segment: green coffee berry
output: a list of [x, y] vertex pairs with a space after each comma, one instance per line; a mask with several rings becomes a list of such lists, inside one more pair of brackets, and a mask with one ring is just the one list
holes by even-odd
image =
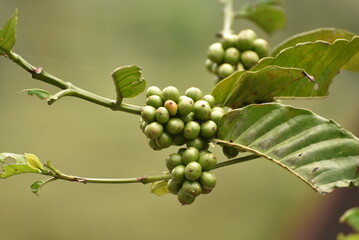
[[218, 74], [220, 77], [225, 78], [232, 74], [232, 72], [233, 74], [235, 70], [234, 68], [231, 64], [227, 63], [224, 63], [220, 65], [218, 70]]
[[208, 94], [204, 96], [203, 95], [203, 100], [207, 101], [211, 107], [213, 107], [215, 103], [215, 99], [212, 95]]
[[191, 162], [197, 162], [199, 158], [199, 150], [193, 147], [188, 147], [186, 151], [183, 152], [182, 157], [182, 162], [186, 165]]
[[208, 171], [203, 171], [200, 177], [199, 181], [203, 188], [206, 189], [213, 189], [216, 185], [216, 178], [214, 174]]
[[182, 189], [182, 187], [177, 194], [177, 198], [179, 202], [183, 205], [188, 205], [192, 204], [195, 200], [197, 198], [189, 196], [184, 193]]
[[202, 123], [200, 129], [200, 134], [202, 137], [206, 137], [209, 138], [214, 137], [217, 131], [217, 125], [214, 121], [210, 120], [209, 120]]
[[163, 89], [161, 93], [161, 98], [162, 96], [163, 101], [172, 100], [177, 103], [178, 103], [180, 95], [180, 94], [177, 88], [173, 86], [168, 86]]
[[217, 163], [217, 159], [215, 155], [212, 153], [207, 153], [203, 154], [199, 157], [198, 162], [202, 167], [203, 171], [208, 171], [214, 169]]
[[173, 153], [169, 155], [166, 159], [166, 166], [171, 172], [176, 166], [180, 165], [183, 165], [182, 157], [181, 154], [177, 153]]
[[161, 89], [156, 86], [151, 86], [147, 89], [146, 94], [146, 98], [150, 96], [155, 95], [161, 96], [161, 91], [162, 93]]
[[168, 111], [165, 107], [159, 107], [156, 111], [156, 119], [159, 123], [164, 124], [168, 122], [170, 118], [170, 115]]
[[163, 132], [163, 127], [160, 123], [156, 122], [151, 122], [153, 123], [148, 124], [145, 128], [144, 132], [146, 136], [150, 139], [155, 139], [159, 137]]
[[249, 50], [245, 51], [241, 54], [241, 60], [245, 68], [248, 69], [254, 66], [258, 63], [259, 59], [259, 57], [257, 53], [253, 51]]
[[216, 106], [218, 107], [214, 107], [213, 106], [212, 111], [219, 111], [223, 113], [224, 115], [225, 111], [222, 107], [220, 107]]
[[182, 184], [181, 183], [177, 183], [171, 179], [170, 179], [167, 184], [167, 185], [169, 192], [175, 195], [177, 195], [182, 186]]
[[221, 43], [217, 42], [210, 45], [208, 49], [207, 56], [211, 61], [215, 63], [219, 63], [223, 62], [224, 54], [224, 50]]
[[238, 71], [242, 71], [245, 70], [244, 67], [242, 63], [238, 63], [236, 67], [237, 72]]
[[180, 118], [185, 124], [191, 121], [194, 121], [194, 114], [192, 111], [191, 113], [185, 116], [180, 116]]
[[172, 134], [177, 134], [181, 133], [184, 127], [184, 123], [181, 119], [177, 118], [171, 118], [167, 123], [165, 128], [166, 128], [167, 131]]
[[200, 176], [202, 172], [202, 166], [197, 162], [191, 162], [187, 164], [185, 168], [185, 177], [187, 180], [191, 180], [193, 181], [197, 180]]
[[257, 36], [255, 32], [253, 30], [249, 29], [243, 29], [238, 35], [238, 37], [237, 46], [240, 51], [243, 51], [252, 49], [254, 40], [258, 37]]
[[158, 146], [155, 140], [156, 139], [148, 139], [148, 144], [152, 149], [157, 151], [162, 149], [162, 147]]
[[193, 99], [189, 97], [185, 96], [181, 96], [178, 105], [178, 113], [183, 116], [186, 116], [193, 111], [194, 103]]
[[213, 188], [211, 189], [203, 188], [202, 186], [202, 190], [201, 194], [210, 194], [208, 193], [212, 192]]
[[237, 48], [231, 47], [232, 48], [228, 48], [225, 52], [224, 61], [227, 63], [234, 65], [238, 63], [240, 59], [240, 53]]
[[206, 141], [202, 138], [201, 137], [197, 137], [197, 138], [192, 140], [188, 140], [186, 146], [189, 147], [194, 147], [198, 149], [199, 151], [208, 149], [209, 145], [207, 141]]
[[263, 39], [259, 38], [258, 38], [254, 40], [253, 45], [253, 51], [255, 51], [259, 56], [261, 58], [265, 57], [269, 55], [269, 45], [267, 41]]
[[212, 72], [213, 68], [213, 65], [216, 63], [213, 63], [210, 59], [206, 59], [205, 63], [206, 69], [210, 72]]
[[211, 116], [211, 120], [215, 122], [217, 125], [221, 119], [223, 115], [224, 114], [220, 111], [219, 111], [215, 110], [217, 111], [212, 111]]
[[191, 181], [185, 180], [182, 185], [182, 189], [183, 193], [187, 195], [192, 197], [196, 197], [200, 195], [202, 191], [202, 188], [200, 183], [195, 181]]
[[187, 141], [187, 139], [185, 138], [183, 134], [177, 134], [173, 136], [173, 144], [176, 146], [180, 146], [186, 143]]
[[167, 100], [164, 104], [164, 106], [168, 111], [171, 116], [175, 116], [177, 114], [178, 108], [177, 103], [172, 100]]
[[146, 105], [153, 106], [155, 108], [161, 107], [163, 104], [162, 98], [160, 96], [156, 95], [153, 95], [149, 96], [146, 100]]
[[198, 137], [200, 132], [201, 128], [198, 122], [194, 121], [189, 121], [191, 122], [186, 123], [185, 128], [184, 126], [183, 134], [186, 139], [194, 139]]
[[199, 88], [193, 87], [190, 88], [185, 91], [185, 96], [190, 97], [194, 102], [198, 102], [197, 101], [202, 99], [203, 95], [202, 91]]
[[239, 150], [233, 147], [227, 146], [223, 146], [222, 150], [224, 154], [228, 159], [233, 158], [237, 156], [239, 152]]
[[171, 175], [173, 180], [174, 181], [178, 183], [182, 183], [186, 178], [185, 175], [185, 168], [187, 168], [183, 165], [179, 165], [177, 166], [171, 171]]
[[236, 47], [238, 40], [238, 35], [234, 34], [227, 34], [225, 35], [224, 35], [222, 40], [221, 42], [224, 49], [227, 49], [232, 47]]
[[208, 102], [203, 100], [198, 100], [200, 101], [195, 102], [193, 111], [195, 119], [201, 120], [204, 121], [209, 120], [211, 117], [211, 108]]
[[154, 121], [156, 116], [156, 109], [154, 107], [150, 106], [145, 106], [141, 108], [141, 116], [144, 121], [148, 123], [149, 123]]
[[172, 135], [164, 131], [159, 137], [155, 139], [157, 144], [157, 145], [163, 148], [167, 148], [171, 146], [173, 142], [173, 138]]

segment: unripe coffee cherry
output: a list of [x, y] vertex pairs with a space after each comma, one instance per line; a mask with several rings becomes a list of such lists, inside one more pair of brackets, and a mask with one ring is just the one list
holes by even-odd
[[156, 86], [151, 86], [147, 89], [146, 94], [146, 98], [150, 96], [155, 95], [161, 96], [161, 91], [162, 93], [161, 89]]
[[163, 148], [167, 148], [171, 146], [173, 142], [173, 138], [172, 135], [164, 131], [159, 137], [155, 139], [157, 144], [157, 145]]
[[156, 122], [152, 122], [145, 127], [145, 131], [144, 132], [146, 136], [150, 139], [155, 139], [159, 137], [163, 132], [163, 127], [160, 123]]
[[177, 88], [173, 86], [168, 86], [163, 89], [161, 93], [161, 98], [162, 96], [163, 101], [172, 100], [177, 103], [178, 103], [180, 95], [180, 94]]
[[197, 138], [192, 140], [188, 140], [186, 146], [189, 147], [194, 147], [198, 149], [199, 151], [208, 149], [209, 145], [207, 141], [206, 141], [202, 138], [201, 137], [197, 137]]
[[195, 102], [196, 102], [202, 99], [203, 95], [202, 91], [198, 88], [194, 87], [190, 87], [192, 88], [187, 89], [185, 93], [186, 96], [191, 98]]
[[217, 161], [216, 156], [212, 153], [207, 153], [203, 154], [199, 157], [198, 162], [202, 167], [203, 171], [208, 171], [214, 169], [217, 163]]
[[204, 121], [209, 120], [211, 117], [211, 108], [208, 102], [203, 100], [198, 100], [200, 101], [195, 102], [194, 107], [194, 111], [193, 109], [195, 119], [201, 120]]
[[234, 68], [231, 64], [227, 63], [224, 63], [220, 65], [218, 70], [218, 74], [220, 77], [225, 78], [232, 74], [232, 72], [233, 74], [235, 70]]
[[184, 193], [182, 189], [182, 187], [177, 194], [177, 198], [179, 202], [183, 205], [188, 205], [192, 204], [195, 200], [197, 198], [189, 196]]
[[225, 61], [227, 63], [234, 65], [238, 63], [240, 59], [240, 53], [237, 48], [231, 47], [232, 48], [228, 48], [225, 52], [224, 62]]
[[187, 164], [185, 168], [185, 178], [192, 181], [197, 180], [200, 176], [202, 172], [202, 166], [197, 162], [191, 162]]
[[249, 50], [245, 51], [241, 54], [241, 60], [245, 68], [248, 69], [254, 66], [258, 63], [259, 59], [259, 57], [257, 53], [253, 51]]
[[183, 193], [187, 195], [192, 197], [196, 197], [200, 195], [202, 191], [202, 189], [201, 184], [195, 181], [190, 181], [186, 180], [183, 182], [182, 189]]
[[186, 143], [187, 141], [187, 139], [185, 138], [183, 134], [177, 134], [173, 136], [173, 144], [176, 146], [180, 146]]
[[224, 154], [228, 159], [233, 158], [237, 156], [239, 152], [239, 150], [233, 147], [227, 146], [223, 146], [222, 150]]
[[211, 192], [212, 192], [213, 188], [211, 189], [203, 188], [202, 186], [202, 193], [200, 194], [207, 194]]
[[255, 32], [253, 30], [249, 29], [243, 29], [238, 35], [238, 45], [237, 45], [239, 50], [241, 51], [248, 50], [252, 49], [254, 40], [258, 37], [257, 36]]
[[224, 115], [225, 111], [222, 107], [220, 107], [216, 106], [218, 107], [214, 107], [213, 106], [212, 111], [219, 111], [223, 113]]
[[225, 34], [223, 37], [223, 38], [221, 42], [224, 49], [227, 49], [231, 47], [236, 47], [237, 45], [238, 39], [238, 35], [234, 34]]
[[207, 56], [211, 61], [215, 63], [219, 63], [223, 62], [224, 56], [224, 50], [221, 43], [217, 42], [210, 45], [208, 49]]
[[177, 103], [172, 100], [167, 100], [164, 104], [164, 106], [168, 111], [171, 116], [175, 116], [177, 114], [178, 108]]
[[208, 137], [206, 138], [214, 137], [217, 131], [217, 125], [214, 121], [210, 120], [207, 120], [201, 124], [200, 131], [200, 135], [203, 137]]
[[208, 94], [204, 96], [203, 99], [204, 100], [208, 102], [211, 107], [213, 107], [215, 103], [215, 99], [212, 95]]
[[165, 127], [168, 132], [172, 134], [177, 134], [181, 133], [184, 127], [184, 123], [181, 119], [177, 118], [171, 118], [167, 123]]
[[208, 171], [203, 171], [201, 175], [199, 180], [201, 185], [202, 185], [202, 188], [207, 189], [213, 189], [216, 185], [216, 178], [214, 174]]
[[153, 150], [157, 151], [162, 149], [162, 147], [158, 146], [155, 140], [156, 139], [148, 139], [148, 144]]
[[185, 174], [185, 168], [187, 168], [183, 165], [179, 165], [175, 167], [171, 172], [171, 174], [173, 181], [178, 182], [176, 183], [181, 183], [186, 179]]
[[255, 51], [259, 56], [261, 58], [268, 56], [269, 52], [269, 45], [267, 41], [263, 39], [259, 38], [258, 38], [254, 40], [253, 45], [253, 51]]
[[210, 72], [214, 71], [213, 70], [213, 65], [216, 63], [213, 63], [210, 59], [206, 59], [205, 63], [206, 69]]
[[166, 159], [166, 166], [171, 172], [176, 166], [180, 165], [183, 165], [182, 157], [181, 154], [177, 153], [173, 153], [169, 155]]
[[141, 116], [144, 121], [148, 123], [153, 122], [155, 120], [156, 116], [156, 109], [154, 107], [150, 106], [145, 106], [141, 108]]
[[199, 158], [199, 150], [193, 147], [188, 147], [186, 151], [183, 152], [182, 157], [182, 162], [186, 165], [191, 162], [197, 162]]
[[192, 112], [194, 107], [194, 102], [192, 98], [185, 96], [181, 96], [178, 105], [178, 113], [183, 116], [185, 116]]
[[159, 107], [156, 111], [156, 120], [160, 123], [164, 124], [168, 122], [170, 118], [170, 115], [168, 111], [165, 107]]
[[198, 137], [200, 132], [201, 128], [198, 122], [194, 121], [189, 121], [191, 122], [186, 123], [185, 128], [184, 126], [183, 134], [186, 139], [194, 139]]
[[167, 184], [167, 185], [169, 192], [175, 195], [177, 195], [182, 186], [182, 184], [181, 183], [177, 183], [171, 179], [170, 179]]
[[215, 122], [217, 125], [221, 119], [223, 115], [224, 114], [220, 111], [219, 111], [215, 110], [217, 111], [212, 111], [211, 116], [211, 120]]
[[146, 105], [153, 106], [155, 108], [161, 107], [163, 104], [162, 98], [160, 96], [156, 95], [153, 95], [149, 96], [146, 100]]

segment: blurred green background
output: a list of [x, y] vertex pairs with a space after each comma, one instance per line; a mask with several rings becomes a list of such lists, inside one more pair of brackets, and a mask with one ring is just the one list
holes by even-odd
[[[320, 196], [298, 179], [269, 161], [261, 159], [217, 170], [218, 185], [211, 194], [198, 198], [193, 205], [182, 207], [173, 195], [158, 197], [149, 193], [149, 186], [140, 184], [112, 185], [80, 184], [58, 181], [45, 187], [39, 197], [32, 194], [29, 185], [42, 177], [34, 175], [21, 175], [1, 181], [0, 209], [1, 213], [0, 239], [9, 240], [38, 239], [80, 239], [228, 239], [273, 240], [291, 239], [291, 235], [327, 197]], [[18, 39], [14, 50], [34, 65], [41, 66], [52, 74], [102, 96], [116, 98], [110, 72], [117, 67], [129, 64], [136, 64], [142, 67], [144, 77], [150, 85], [162, 87], [175, 84], [183, 94], [188, 87], [196, 86], [208, 93], [214, 85], [213, 77], [203, 68], [207, 47], [215, 41], [214, 34], [220, 30], [222, 25], [221, 5], [215, 0], [183, 0], [179, 1], [141, 0], [102, 1], [98, 0], [67, 0], [57, 1], [35, 0], [0, 0], [0, 22], [1, 27], [12, 14], [15, 8], [19, 9]], [[82, 176], [97, 177], [132, 177], [147, 174], [158, 174], [165, 170], [164, 159], [174, 148], [156, 153], [150, 150], [138, 126], [139, 117], [120, 112], [113, 112], [105, 108], [74, 98], [66, 98], [50, 106], [34, 97], [15, 94], [25, 88], [42, 88], [55, 92], [55, 88], [32, 79], [28, 73], [4, 58], [0, 58], [1, 152], [36, 153], [42, 161], [52, 160], [53, 164], [66, 173]], [[255, 29], [260, 37], [267, 38], [272, 47], [293, 34], [321, 27], [336, 27], [359, 33], [359, 0], [338, 1], [334, 0], [286, 0], [288, 21], [287, 28], [270, 36], [261, 31], [256, 25], [244, 20], [235, 22], [235, 31], [250, 27]], [[330, 90], [331, 94], [327, 99], [308, 101], [286, 101], [286, 103], [311, 109], [322, 116], [333, 119], [347, 129], [358, 133], [359, 74], [343, 71], [336, 78]], [[144, 93], [126, 102], [140, 105], [144, 104]], [[220, 150], [216, 148], [219, 160], [225, 160]], [[246, 2], [237, 0], [237, 7]]]

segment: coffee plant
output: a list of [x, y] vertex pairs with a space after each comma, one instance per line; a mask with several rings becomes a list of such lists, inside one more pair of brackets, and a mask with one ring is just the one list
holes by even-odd
[[[359, 139], [332, 120], [326, 119], [306, 109], [298, 108], [280, 103], [280, 99], [313, 99], [326, 97], [331, 83], [340, 70], [359, 71], [359, 36], [345, 30], [330, 28], [322, 28], [298, 34], [284, 41], [271, 51], [268, 42], [251, 29], [233, 30], [232, 26], [235, 19], [246, 18], [254, 22], [267, 32], [271, 33], [283, 27], [285, 22], [282, 2], [269, 0], [247, 4], [238, 10], [234, 9], [232, 0], [222, 0], [224, 17], [223, 28], [217, 35], [217, 40], [209, 46], [205, 61], [205, 66], [209, 72], [215, 75], [217, 82], [210, 93], [204, 94], [199, 88], [190, 86], [182, 95], [174, 85], [161, 89], [155, 86], [146, 87], [146, 81], [141, 78], [141, 68], [134, 65], [119, 67], [113, 71], [112, 77], [116, 91], [116, 99], [111, 99], [94, 94], [48, 73], [43, 68], [34, 66], [14, 51], [18, 18], [17, 10], [0, 31], [0, 54], [31, 74], [32, 78], [59, 88], [60, 90], [54, 94], [42, 89], [26, 89], [22, 91], [46, 101], [50, 105], [65, 97], [72, 96], [113, 110], [139, 115], [139, 127], [147, 139], [149, 147], [156, 151], [166, 148], [172, 148], [173, 152], [163, 161], [167, 169], [164, 173], [152, 176], [148, 175], [131, 178], [92, 178], [64, 174], [49, 161], [42, 162], [35, 154], [0, 153], [0, 158], [3, 168], [0, 178], [4, 179], [21, 173], [33, 173], [48, 176], [47, 180], [36, 181], [31, 186], [32, 193], [38, 194], [41, 188], [51, 182], [58, 180], [86, 183], [150, 183], [151, 192], [158, 195], [169, 193], [176, 195], [179, 202], [184, 205], [192, 204], [198, 196], [212, 192], [216, 185], [217, 179], [214, 173], [216, 169], [259, 158], [267, 159], [293, 174], [321, 194], [329, 193], [336, 188], [359, 187]], [[143, 106], [137, 106], [125, 103], [123, 99], [135, 97], [146, 90], [146, 96]], [[214, 153], [208, 149], [216, 145], [220, 146], [228, 160], [218, 162]]]

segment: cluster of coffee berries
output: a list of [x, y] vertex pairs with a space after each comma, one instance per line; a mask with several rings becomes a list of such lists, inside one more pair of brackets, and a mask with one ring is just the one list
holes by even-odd
[[216, 185], [216, 176], [210, 171], [216, 167], [217, 160], [214, 154], [207, 150], [203, 150], [199, 151], [196, 147], [189, 147], [187, 148], [182, 148], [176, 153], [170, 154], [166, 161], [166, 165], [172, 176], [167, 185], [169, 192], [176, 195], [179, 202], [183, 205], [188, 205], [194, 202], [195, 199], [201, 194], [206, 194], [212, 191], [212, 190]]
[[180, 146], [185, 144], [189, 147], [194, 147], [198, 149], [206, 149], [210, 140], [217, 134], [217, 125], [219, 121], [224, 113], [223, 109], [219, 107], [213, 107], [215, 100], [212, 95], [203, 95], [200, 89], [193, 87], [186, 90], [185, 95], [181, 96], [177, 88], [170, 86], [163, 89], [153, 86], [147, 89], [146, 96], [146, 105], [141, 110], [140, 127], [148, 139], [148, 143], [151, 148], [155, 150], [159, 150], [170, 147], [172, 145]]
[[209, 71], [214, 74], [217, 75], [220, 80], [230, 75], [236, 71], [247, 70], [249, 69], [258, 63], [259, 59], [268, 56], [269, 50], [269, 46], [267, 41], [261, 38], [257, 38], [256, 33], [250, 29], [246, 29], [241, 31], [237, 34], [229, 34], [223, 35], [221, 41], [213, 44], [209, 46], [207, 55], [206, 66]]

